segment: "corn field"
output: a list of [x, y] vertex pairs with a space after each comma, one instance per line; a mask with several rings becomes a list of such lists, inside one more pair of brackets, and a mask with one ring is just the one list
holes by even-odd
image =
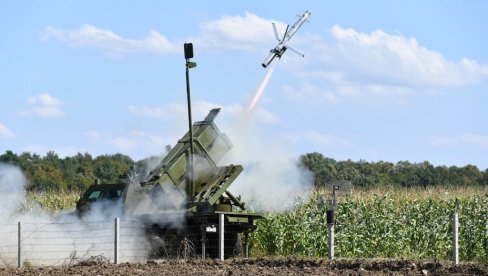
[[[459, 189], [448, 194], [445, 188], [421, 191], [412, 188], [399, 190], [371, 189], [350, 195], [340, 197], [336, 212], [335, 229], [335, 256], [350, 258], [400, 258], [448, 260], [452, 258], [452, 217], [457, 200], [459, 200], [459, 230], [460, 260], [467, 261], [488, 262], [488, 187], [480, 189]], [[330, 193], [320, 190], [314, 192], [308, 200], [297, 200], [294, 210], [284, 213], [266, 213], [266, 219], [257, 221], [258, 226], [251, 238], [252, 255], [269, 256], [291, 256], [324, 257], [328, 256], [328, 236], [326, 216], [326, 210], [330, 208]], [[28, 193], [28, 202], [35, 202], [47, 210], [54, 212], [73, 207], [79, 195], [75, 193], [48, 194], [40, 193]], [[32, 204], [28, 204], [23, 208], [27, 208]]]
[[[385, 193], [387, 194], [366, 197], [349, 195], [341, 198], [337, 207], [335, 225], [335, 256], [351, 258], [404, 258], [448, 260], [452, 258], [452, 218], [457, 199], [459, 202], [459, 256], [462, 261], [488, 262], [488, 193], [482, 194], [465, 195], [460, 198], [438, 196], [416, 197]], [[328, 230], [326, 218], [326, 211], [329, 207], [327, 199], [331, 197], [325, 191], [316, 191], [307, 202], [291, 212], [279, 214], [271, 213], [266, 214], [266, 220], [259, 220], [257, 230], [253, 235], [253, 252], [267, 256], [305, 256], [326, 257], [328, 253]]]

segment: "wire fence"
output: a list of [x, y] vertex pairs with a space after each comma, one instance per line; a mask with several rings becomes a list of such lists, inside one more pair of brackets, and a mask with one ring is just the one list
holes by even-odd
[[[27, 222], [15, 224], [0, 224], [0, 264], [7, 266], [20, 265], [26, 263], [37, 265], [56, 265], [73, 264], [92, 259], [97, 257], [108, 262], [114, 262], [115, 256], [115, 221], [81, 221], [60, 223], [52, 222]], [[121, 220], [119, 225], [118, 240], [121, 241], [118, 249], [120, 262], [130, 262], [147, 259], [148, 242], [144, 235], [144, 229], [139, 221]]]
[[[139, 262], [154, 258], [223, 258], [248, 255], [243, 249], [248, 247], [247, 243], [248, 237], [236, 223], [224, 222], [224, 215], [220, 214], [219, 221], [208, 223], [197, 223], [180, 227], [173, 226], [171, 221], [160, 220], [156, 223], [143, 223], [138, 220], [122, 220], [118, 219], [107, 221], [44, 222], [19, 222], [15, 224], [0, 224], [0, 265], [6, 266], [41, 265], [71, 265], [89, 261], [113, 263], [128, 262]], [[246, 237], [246, 245], [242, 246], [241, 235]]]

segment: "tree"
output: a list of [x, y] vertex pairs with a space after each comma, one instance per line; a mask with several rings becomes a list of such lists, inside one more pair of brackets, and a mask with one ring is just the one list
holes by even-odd
[[99, 156], [94, 160], [95, 176], [99, 180], [104, 183], [115, 183], [119, 182], [121, 177], [124, 177], [130, 168], [134, 163], [130, 157], [120, 154], [116, 154], [114, 155], [105, 155]]
[[19, 158], [16, 154], [9, 150], [7, 150], [4, 154], [0, 156], [0, 162], [11, 163], [9, 164], [15, 165], [19, 165]]
[[32, 173], [28, 177], [30, 185], [28, 187], [29, 190], [40, 191], [53, 192], [58, 192], [66, 189], [65, 183], [63, 179], [63, 175], [62, 171], [50, 164], [42, 163], [44, 164], [34, 164], [32, 168]]

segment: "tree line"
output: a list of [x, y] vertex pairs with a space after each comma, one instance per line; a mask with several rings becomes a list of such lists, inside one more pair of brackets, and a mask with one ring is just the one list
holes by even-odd
[[484, 186], [488, 185], [488, 169], [482, 171], [473, 165], [467, 165], [462, 167], [452, 166], [435, 166], [427, 161], [419, 163], [412, 163], [408, 161], [400, 161], [395, 164], [394, 163], [381, 161], [375, 162], [368, 162], [361, 160], [356, 162], [351, 160], [337, 161], [316, 152], [304, 154], [300, 158], [300, 165], [310, 170], [315, 174], [314, 183], [315, 187], [323, 187], [337, 180], [348, 180], [352, 182], [353, 186], [369, 187], [382, 186], [396, 186], [411, 187], [418, 186], [423, 187], [444, 185], [442, 186]]
[[19, 166], [23, 172], [27, 180], [27, 190], [32, 191], [46, 191], [50, 192], [71, 191], [82, 191], [97, 181], [104, 183], [118, 183], [135, 163], [130, 157], [122, 154], [102, 155], [94, 158], [88, 153], [80, 154], [70, 157], [60, 158], [55, 152], [50, 151], [44, 156], [27, 152], [17, 155], [11, 151], [7, 151], [0, 156], [0, 163], [8, 163], [14, 165]]
[[[298, 165], [309, 170], [314, 173], [314, 186], [318, 188], [324, 187], [337, 180], [350, 180], [354, 186], [371, 187], [396, 185], [406, 187], [421, 186], [425, 187], [441, 185], [462, 186], [488, 185], [488, 169], [481, 171], [474, 165], [467, 165], [463, 167], [449, 166], [434, 166], [427, 161], [419, 163], [411, 163], [407, 161], [400, 161], [395, 163], [380, 161], [376, 162], [356, 161], [337, 161], [314, 151], [300, 156]], [[9, 150], [0, 156], [0, 163], [8, 163], [20, 167], [27, 178], [27, 190], [34, 191], [82, 191], [97, 181], [101, 183], [117, 183], [123, 181], [132, 167], [136, 170], [142, 172], [145, 166], [143, 164], [149, 161], [153, 163], [156, 157], [152, 157], [136, 162], [128, 156], [122, 154], [104, 155], [93, 157], [87, 153], [79, 153], [75, 156], [60, 158], [55, 152], [50, 151], [44, 156], [27, 152], [18, 155]]]

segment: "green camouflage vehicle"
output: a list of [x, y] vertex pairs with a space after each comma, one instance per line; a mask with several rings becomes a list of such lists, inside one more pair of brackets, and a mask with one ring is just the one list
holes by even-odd
[[[122, 216], [128, 219], [133, 219], [141, 222], [151, 246], [151, 255], [155, 257], [174, 257], [182, 255], [216, 257], [218, 253], [218, 236], [219, 214], [224, 214], [224, 257], [239, 256], [242, 252], [241, 235], [247, 238], [248, 234], [256, 229], [254, 221], [263, 216], [247, 211], [244, 203], [236, 196], [229, 192], [228, 188], [243, 170], [242, 165], [218, 165], [222, 158], [233, 146], [225, 134], [220, 132], [213, 121], [221, 109], [212, 109], [204, 120], [193, 124], [193, 156], [190, 147], [189, 131], [185, 134], [154, 169], [141, 182], [129, 180], [127, 184], [92, 185], [85, 193], [77, 205], [78, 212], [83, 215], [89, 210], [89, 206], [104, 200], [121, 201]], [[190, 169], [193, 162], [193, 170]]]

